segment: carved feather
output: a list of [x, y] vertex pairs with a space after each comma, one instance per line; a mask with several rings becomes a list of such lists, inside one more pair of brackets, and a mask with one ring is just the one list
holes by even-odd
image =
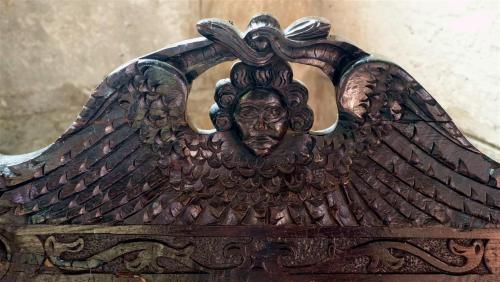
[[[209, 40], [195, 40], [172, 46], [133, 61], [110, 74], [94, 92], [73, 125], [52, 145], [41, 151], [26, 155], [0, 160], [0, 213], [0, 220], [26, 224], [78, 224], [105, 223], [109, 224], [256, 225], [423, 226], [442, 225], [462, 228], [496, 226], [500, 220], [500, 165], [484, 156], [467, 141], [446, 113], [425, 89], [401, 68], [393, 64], [367, 57], [366, 53], [351, 45], [326, 38], [331, 25], [319, 18], [308, 18], [297, 21], [283, 32], [276, 20], [267, 14], [255, 17], [244, 34], [225, 21], [207, 20], [198, 23], [198, 30]], [[234, 125], [238, 100], [252, 89], [276, 98], [286, 114], [288, 130], [283, 133], [269, 154], [260, 155], [243, 143], [240, 124]], [[288, 61], [310, 64], [321, 68], [337, 87], [339, 116], [336, 126], [322, 132], [309, 133], [313, 118], [312, 110], [307, 106], [308, 94], [306, 87], [294, 79]], [[189, 85], [202, 72], [223, 61], [240, 58], [228, 78], [217, 84], [214, 97], [217, 105], [209, 112], [218, 131], [203, 132], [192, 129], [187, 122], [185, 114]], [[260, 118], [267, 105], [257, 109], [256, 117]]]

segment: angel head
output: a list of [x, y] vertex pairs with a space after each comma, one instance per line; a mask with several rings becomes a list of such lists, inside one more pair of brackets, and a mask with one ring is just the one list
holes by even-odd
[[304, 133], [311, 128], [313, 121], [313, 113], [307, 104], [308, 94], [307, 89], [300, 82], [292, 80], [292, 72], [290, 66], [284, 62], [277, 62], [268, 66], [262, 67], [253, 67], [240, 63], [235, 64], [232, 69], [230, 79], [221, 80], [216, 84], [215, 103], [210, 112], [211, 119], [218, 131], [227, 131], [232, 130], [246, 147], [257, 156], [265, 156], [270, 154], [279, 144], [289, 130]]

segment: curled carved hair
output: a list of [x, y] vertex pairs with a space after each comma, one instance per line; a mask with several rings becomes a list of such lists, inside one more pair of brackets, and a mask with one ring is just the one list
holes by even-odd
[[239, 99], [245, 94], [254, 89], [259, 89], [270, 90], [279, 94], [280, 98], [286, 106], [289, 118], [289, 128], [297, 132], [307, 132], [312, 126], [314, 118], [312, 109], [307, 105], [308, 95], [308, 89], [301, 83], [293, 79], [293, 74], [289, 65], [285, 62], [281, 62], [262, 67], [253, 67], [238, 61], [231, 69], [230, 79], [221, 79], [216, 85], [215, 96], [214, 98], [216, 103], [210, 108], [210, 117], [215, 127], [219, 131], [226, 131], [231, 129], [234, 123], [234, 118], [232, 114]]

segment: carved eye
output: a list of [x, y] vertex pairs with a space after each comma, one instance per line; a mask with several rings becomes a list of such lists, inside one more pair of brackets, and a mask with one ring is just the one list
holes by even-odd
[[275, 106], [270, 107], [266, 108], [265, 112], [265, 116], [266, 120], [270, 121], [274, 121], [279, 119], [283, 117], [285, 113], [285, 111], [283, 108]]
[[240, 109], [238, 113], [239, 116], [246, 119], [250, 119], [257, 118], [258, 116], [258, 111], [256, 108], [248, 106], [247, 106], [240, 108]]

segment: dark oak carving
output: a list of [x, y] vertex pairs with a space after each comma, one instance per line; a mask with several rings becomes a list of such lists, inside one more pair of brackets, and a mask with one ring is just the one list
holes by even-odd
[[[253, 17], [244, 34], [222, 20], [202, 20], [197, 27], [203, 38], [182, 42], [137, 59], [111, 73], [96, 89], [73, 125], [52, 146], [24, 156], [0, 156], [0, 277], [8, 281], [14, 277], [45, 279], [111, 279], [119, 273], [123, 279], [140, 275], [145, 279], [214, 279], [343, 280], [370, 279], [399, 280], [411, 273], [410, 280], [442, 279], [444, 275], [465, 275], [465, 279], [492, 278], [499, 272], [498, 248], [500, 215], [500, 165], [477, 151], [463, 136], [446, 113], [421, 85], [397, 65], [373, 57], [354, 46], [329, 36], [330, 25], [322, 18], [303, 18], [282, 31], [277, 20], [268, 15]], [[315, 115], [307, 103], [309, 94], [306, 86], [295, 80], [289, 61], [318, 67], [330, 78], [337, 91], [339, 118], [337, 123], [322, 131], [310, 131]], [[216, 131], [204, 131], [193, 128], [187, 122], [185, 112], [190, 86], [201, 73], [223, 61], [237, 60], [227, 78], [219, 81], [215, 87], [214, 104], [209, 113]]]

